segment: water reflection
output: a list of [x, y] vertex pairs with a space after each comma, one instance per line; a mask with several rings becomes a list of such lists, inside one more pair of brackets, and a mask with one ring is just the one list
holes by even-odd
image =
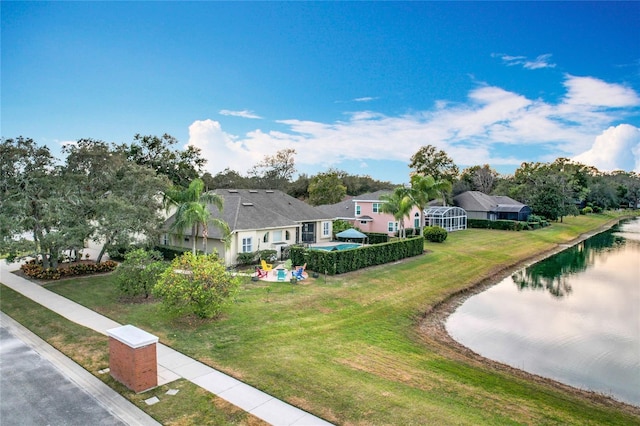
[[453, 338], [481, 355], [530, 372], [581, 388], [597, 391], [627, 402], [640, 406], [640, 284], [640, 218], [624, 223], [608, 232], [593, 237], [580, 244], [517, 273], [485, 291], [466, 300], [447, 321], [446, 329]]
[[572, 290], [570, 275], [585, 271], [588, 267], [594, 263], [597, 254], [618, 250], [625, 245], [625, 239], [613, 232], [619, 231], [618, 225], [609, 231], [595, 236], [525, 269], [515, 272], [511, 278], [519, 290], [546, 290], [556, 298], [562, 298], [571, 294]]

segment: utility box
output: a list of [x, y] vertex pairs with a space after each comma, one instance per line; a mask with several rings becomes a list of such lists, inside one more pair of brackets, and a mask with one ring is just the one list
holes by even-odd
[[157, 386], [157, 358], [156, 345], [158, 337], [131, 325], [127, 325], [107, 330], [106, 332], [109, 337], [109, 366], [111, 376], [134, 392], [139, 393]]

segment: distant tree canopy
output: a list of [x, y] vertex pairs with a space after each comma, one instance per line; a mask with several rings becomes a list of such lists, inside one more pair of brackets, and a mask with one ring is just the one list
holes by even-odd
[[[19, 253], [39, 257], [46, 267], [55, 267], [66, 251], [80, 251], [88, 239], [102, 242], [103, 246], [98, 261], [108, 248], [122, 244], [129, 244], [143, 236], [153, 243], [157, 242], [157, 232], [161, 223], [161, 200], [159, 196], [169, 185], [169, 180], [152, 169], [138, 164], [128, 159], [125, 148], [90, 139], [83, 139], [64, 147], [65, 160], [62, 164], [53, 157], [47, 147], [40, 147], [31, 139], [21, 137], [13, 139], [2, 139], [0, 149], [0, 252], [12, 254]], [[21, 239], [27, 233], [30, 239]]]
[[435, 147], [431, 145], [423, 146], [411, 157], [409, 167], [415, 170], [415, 172], [424, 176], [431, 176], [437, 181], [448, 180], [452, 185], [458, 177], [459, 169], [445, 151], [439, 150]]

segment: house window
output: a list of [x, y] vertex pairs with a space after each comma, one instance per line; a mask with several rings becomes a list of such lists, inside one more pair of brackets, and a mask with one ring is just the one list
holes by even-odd
[[415, 229], [419, 229], [420, 227], [420, 217], [419, 213], [416, 212], [414, 216], [414, 227]]
[[242, 239], [242, 252], [245, 253], [252, 252], [252, 239], [251, 237], [247, 237]]
[[169, 244], [168, 239], [168, 234], [163, 234], [163, 245], [167, 245]]
[[329, 237], [330, 235], [330, 222], [323, 222], [322, 225], [322, 233], [323, 237]]
[[356, 205], [355, 209], [355, 213], [358, 217], [361, 213], [361, 207], [360, 205]]
[[373, 203], [372, 205], [372, 209], [373, 213], [381, 213], [381, 209], [382, 203]]
[[282, 232], [281, 230], [279, 231], [273, 231], [273, 242], [275, 243], [284, 241], [282, 239]]
[[388, 232], [396, 232], [398, 229], [398, 222], [388, 222]]
[[265, 233], [263, 237], [263, 241], [264, 243], [268, 243], [269, 241], [269, 232]]
[[285, 240], [288, 241], [291, 239], [290, 236], [290, 231], [286, 230], [288, 231], [285, 231]]

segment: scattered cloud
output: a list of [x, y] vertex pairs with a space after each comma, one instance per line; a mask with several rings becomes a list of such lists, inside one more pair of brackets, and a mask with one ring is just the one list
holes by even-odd
[[209, 170], [214, 174], [227, 167], [242, 172], [268, 155], [285, 148], [297, 149], [296, 163], [302, 171], [306, 167], [338, 167], [342, 161], [355, 161], [394, 160], [407, 164], [411, 156], [423, 145], [430, 144], [446, 151], [459, 166], [490, 163], [494, 167], [517, 167], [524, 161], [551, 161], [558, 157], [573, 157], [603, 169], [638, 169], [640, 162], [640, 147], [637, 127], [621, 123], [640, 106], [640, 95], [624, 85], [610, 83], [594, 78], [565, 75], [563, 84], [567, 93], [556, 102], [535, 99], [498, 87], [480, 83], [470, 91], [465, 102], [436, 101], [432, 109], [393, 116], [370, 110], [349, 112], [344, 120], [325, 122], [295, 119], [278, 120], [273, 124], [282, 130], [254, 129], [241, 136], [235, 136], [225, 133], [218, 122], [212, 120], [196, 121], [189, 128], [190, 144], [201, 148], [209, 162]]
[[601, 134], [596, 137], [591, 149], [573, 157], [573, 160], [578, 162], [596, 167], [599, 171], [611, 171], [620, 169], [630, 171], [640, 172], [640, 129], [628, 124], [623, 124], [610, 127]]
[[536, 57], [535, 59], [531, 60], [524, 56], [514, 56], [503, 54], [492, 54], [492, 57], [498, 57], [508, 66], [521, 65], [523, 68], [532, 70], [546, 68], [553, 68], [557, 65], [550, 61], [552, 54], [543, 54]]
[[355, 102], [370, 102], [379, 98], [375, 97], [359, 97], [361, 98], [356, 98], [352, 100]]
[[219, 111], [219, 114], [227, 116], [232, 116], [253, 119], [262, 119], [262, 117], [256, 114], [252, 111], [247, 110], [235, 111], [224, 109]]

